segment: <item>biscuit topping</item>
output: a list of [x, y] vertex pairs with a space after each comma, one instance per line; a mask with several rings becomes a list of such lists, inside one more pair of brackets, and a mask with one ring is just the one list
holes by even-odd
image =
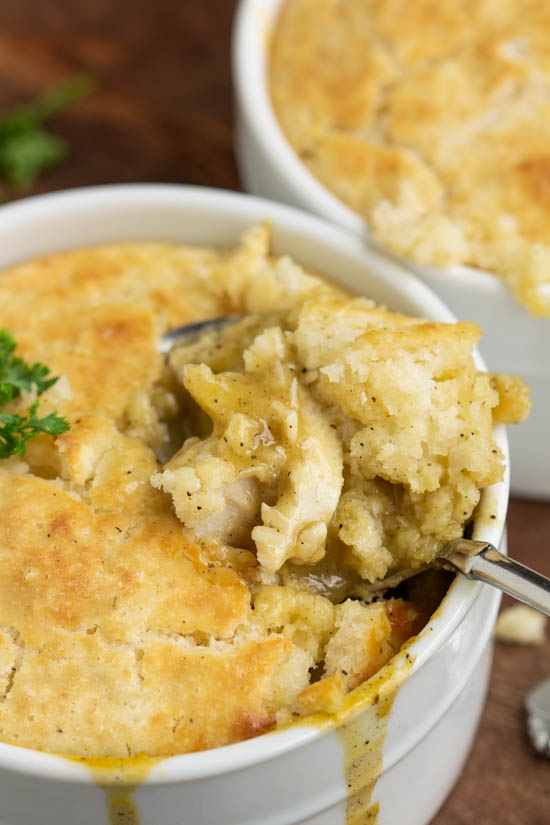
[[421, 264], [440, 267], [455, 264], [471, 265], [501, 276], [533, 314], [550, 316], [550, 155], [547, 142], [550, 125], [550, 15], [547, 4], [534, 0], [346, 0], [285, 0], [273, 34], [270, 70], [270, 89], [275, 112], [292, 146], [317, 178], [364, 218], [380, 242]]

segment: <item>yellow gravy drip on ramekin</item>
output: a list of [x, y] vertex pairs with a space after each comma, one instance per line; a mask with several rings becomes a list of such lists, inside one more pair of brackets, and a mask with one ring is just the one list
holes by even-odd
[[412, 671], [415, 659], [407, 650], [418, 637], [411, 637], [395, 657], [368, 681], [351, 692], [340, 710], [332, 714], [312, 714], [292, 724], [314, 726], [323, 731], [334, 729], [342, 744], [347, 791], [346, 810], [346, 825], [376, 825], [379, 811], [378, 804], [370, 805], [373, 790], [383, 768], [383, 749], [392, 707], [398, 692]]
[[378, 804], [371, 805], [372, 792], [383, 768], [383, 747], [387, 732], [392, 707], [398, 692], [410, 674], [414, 661], [411, 655], [405, 650], [402, 655], [393, 660], [378, 674], [351, 694], [342, 711], [349, 714], [364, 707], [364, 712], [354, 714], [352, 718], [336, 729], [344, 750], [344, 759], [347, 790], [346, 815], [346, 825], [375, 825], [378, 818]]
[[[368, 681], [351, 692], [340, 711], [335, 716], [336, 731], [343, 745], [347, 788], [346, 825], [378, 825], [379, 804], [370, 804], [374, 787], [383, 770], [383, 748], [393, 705], [399, 691], [410, 675], [416, 658], [409, 650], [419, 638], [432, 631], [432, 623], [442, 612], [447, 598], [456, 584], [456, 575], [448, 586], [445, 596], [432, 614], [428, 623], [419, 634], [408, 639], [394, 658]], [[488, 507], [493, 513], [495, 508]]]
[[146, 779], [154, 765], [160, 762], [163, 758], [153, 758], [144, 754], [133, 757], [124, 758], [102, 757], [69, 757], [71, 761], [84, 765], [89, 769], [96, 784], [101, 787], [105, 794], [110, 825], [141, 825], [140, 817], [132, 796], [137, 787]]

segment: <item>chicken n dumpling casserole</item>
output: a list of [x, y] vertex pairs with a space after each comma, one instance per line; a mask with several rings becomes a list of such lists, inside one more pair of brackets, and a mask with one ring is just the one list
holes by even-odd
[[550, 89], [549, 3], [531, 0], [287, 0], [281, 4], [270, 42], [269, 85], [274, 111], [291, 146], [313, 175], [339, 199], [367, 221], [370, 230], [383, 245], [424, 267], [472, 266], [502, 278], [523, 304], [535, 315], [550, 317], [550, 199], [548, 195], [550, 108], [547, 103]]
[[[71, 429], [57, 436], [41, 434], [27, 442], [25, 454], [0, 460], [0, 740], [52, 752], [90, 756], [166, 755], [215, 747], [248, 738], [310, 712], [337, 710], [346, 694], [374, 674], [425, 623], [445, 587], [436, 579], [369, 601], [371, 583], [405, 566], [418, 568], [432, 559], [443, 541], [461, 535], [485, 487], [503, 476], [502, 455], [490, 436], [495, 421], [520, 421], [528, 411], [527, 391], [519, 379], [478, 372], [471, 356], [480, 331], [472, 324], [437, 324], [395, 314], [362, 298], [352, 298], [287, 258], [270, 256], [267, 227], [249, 229], [237, 249], [221, 250], [160, 243], [120, 244], [66, 252], [16, 266], [0, 276], [0, 327], [10, 328], [21, 358], [46, 364], [59, 380], [40, 395], [41, 411], [66, 417]], [[207, 333], [173, 351], [167, 362], [157, 351], [161, 333], [192, 321], [232, 313], [244, 320]], [[22, 392], [5, 408], [15, 416], [32, 401], [32, 393]]]

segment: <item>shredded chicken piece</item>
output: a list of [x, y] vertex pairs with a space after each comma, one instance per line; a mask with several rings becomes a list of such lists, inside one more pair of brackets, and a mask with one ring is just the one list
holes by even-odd
[[312, 563], [324, 556], [328, 525], [337, 507], [342, 485], [342, 450], [338, 439], [316, 403], [298, 381], [287, 341], [281, 329], [275, 326], [262, 332], [245, 351], [243, 372], [226, 372], [215, 375], [207, 365], [185, 365], [184, 385], [195, 400], [211, 417], [214, 427], [212, 434], [204, 440], [189, 439], [161, 472], [152, 476], [153, 485], [172, 494], [178, 518], [199, 537], [207, 535], [227, 543], [245, 543], [249, 534], [256, 548], [258, 560], [266, 571], [274, 573], [289, 559], [299, 563]]

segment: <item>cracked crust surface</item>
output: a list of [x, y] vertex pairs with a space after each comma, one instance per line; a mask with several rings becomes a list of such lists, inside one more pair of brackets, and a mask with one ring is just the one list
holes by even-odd
[[285, 0], [272, 40], [270, 88], [275, 111], [291, 144], [313, 173], [337, 196], [365, 218], [380, 241], [419, 263], [437, 266], [462, 263], [488, 270], [503, 278], [532, 313], [550, 315], [550, 299], [539, 287], [550, 282], [550, 155], [548, 149], [550, 122], [550, 40], [550, 9], [538, 0], [333, 0]]
[[[501, 420], [521, 419], [527, 408], [518, 383], [506, 377], [480, 376], [468, 355], [478, 331], [470, 325], [433, 325], [387, 312], [364, 300], [353, 300], [285, 258], [270, 257], [268, 229], [258, 226], [233, 250], [209, 250], [166, 244], [115, 245], [64, 253], [15, 267], [0, 276], [0, 328], [9, 327], [27, 361], [41, 360], [61, 379], [40, 398], [41, 409], [66, 415], [72, 428], [57, 439], [33, 438], [24, 459], [0, 460], [0, 741], [49, 751], [84, 756], [166, 755], [220, 746], [255, 735], [311, 710], [334, 710], [347, 692], [375, 671], [423, 624], [437, 600], [427, 594], [382, 605], [361, 602], [360, 573], [372, 577], [394, 552], [392, 541], [402, 495], [403, 517], [413, 527], [438, 481], [428, 466], [431, 458], [447, 474], [443, 435], [429, 416], [444, 414], [447, 403], [433, 400], [436, 378], [451, 398], [487, 401], [485, 412], [474, 406], [476, 437], [454, 457], [468, 466], [464, 475], [468, 515], [477, 500], [478, 489], [501, 471], [499, 455], [487, 455], [494, 406]], [[229, 312], [251, 315], [242, 327], [225, 330], [223, 348], [215, 336], [201, 338], [193, 349], [174, 353], [172, 369], [156, 354], [161, 332], [189, 321]], [[399, 467], [389, 459], [383, 443], [399, 432], [402, 414], [411, 416], [417, 437], [407, 466], [404, 440]], [[461, 529], [466, 514], [451, 517], [446, 496], [428, 504], [426, 518], [441, 531]], [[391, 388], [390, 376], [400, 362], [429, 401], [415, 412], [413, 383]], [[353, 399], [341, 396], [351, 377], [369, 398], [355, 410]], [[377, 425], [369, 456], [354, 441], [365, 427]], [[236, 405], [233, 388], [252, 389], [255, 403]], [[273, 537], [286, 518], [292, 525], [272, 553]], [[15, 412], [25, 409], [33, 396], [25, 392], [8, 407]], [[433, 442], [434, 453], [413, 455], [421, 440]], [[214, 423], [215, 456], [207, 434]], [[360, 483], [353, 481], [353, 461], [359, 466]], [[286, 481], [299, 463], [296, 481]]]
[[[281, 633], [268, 636], [249, 628], [250, 593], [245, 579], [231, 566], [205, 562], [197, 545], [184, 533], [168, 498], [150, 485], [150, 475], [160, 468], [153, 448], [161, 449], [171, 437], [165, 421], [178, 411], [177, 388], [171, 386], [156, 345], [163, 331], [186, 322], [227, 312], [234, 303], [225, 286], [240, 251], [239, 268], [247, 270], [244, 250], [229, 252], [147, 243], [78, 250], [16, 266], [0, 277], [0, 327], [8, 327], [18, 342], [18, 355], [46, 363], [61, 380], [40, 399], [43, 411], [56, 410], [67, 417], [72, 429], [56, 440], [36, 438], [29, 446], [25, 460], [0, 460], [0, 740], [45, 750], [89, 756], [182, 753], [242, 740], [276, 724], [275, 712], [307, 683], [310, 659]], [[10, 404], [14, 412], [28, 404], [28, 393]]]

